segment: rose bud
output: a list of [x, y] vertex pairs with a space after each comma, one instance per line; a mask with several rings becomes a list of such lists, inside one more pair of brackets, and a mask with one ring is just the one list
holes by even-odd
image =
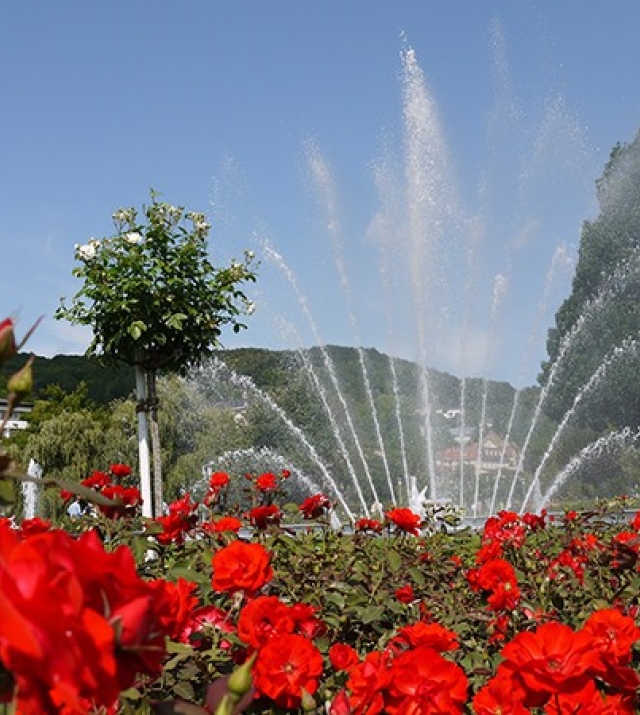
[[32, 353], [25, 365], [8, 380], [7, 387], [9, 395], [9, 400], [14, 407], [26, 396], [33, 390], [33, 374], [32, 367], [35, 357]]
[[6, 318], [0, 322], [0, 364], [6, 362], [17, 354], [17, 348], [15, 340], [14, 325], [12, 318]]

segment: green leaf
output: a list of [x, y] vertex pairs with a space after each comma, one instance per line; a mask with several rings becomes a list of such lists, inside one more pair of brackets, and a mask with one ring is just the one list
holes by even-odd
[[138, 340], [147, 327], [145, 323], [141, 321], [135, 321], [129, 326], [128, 331], [129, 333], [134, 340]]
[[10, 479], [0, 477], [0, 505], [10, 505], [16, 502], [16, 497], [15, 482]]
[[382, 617], [385, 612], [385, 608], [381, 606], [370, 606], [362, 611], [360, 614], [360, 618], [363, 624], [368, 624], [378, 620]]
[[387, 558], [390, 571], [393, 573], [397, 572], [402, 566], [402, 559], [400, 555], [397, 551], [391, 549], [388, 551]]

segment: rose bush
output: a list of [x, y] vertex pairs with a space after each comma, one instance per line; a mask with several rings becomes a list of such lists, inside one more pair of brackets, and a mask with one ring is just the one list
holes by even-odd
[[[0, 534], [0, 600], [5, 617], [0, 627], [3, 697], [18, 704], [18, 712], [66, 713], [87, 712], [229, 714], [240, 709], [247, 712], [327, 711], [332, 715], [356, 713], [634, 713], [639, 707], [640, 517], [624, 500], [586, 513], [520, 515], [506, 511], [488, 520], [483, 530], [435, 534], [418, 514], [397, 506], [344, 532], [325, 526], [332, 505], [325, 495], [310, 495], [296, 512], [306, 520], [294, 534], [286, 518], [292, 511], [273, 504], [272, 472], [247, 479], [257, 490], [257, 505], [244, 513], [218, 513], [225, 490], [233, 477], [217, 472], [200, 504], [187, 494], [168, 506], [168, 515], [154, 520], [140, 518], [139, 504], [128, 505], [125, 494], [112, 496], [115, 506], [61, 521], [66, 531], [36, 518], [18, 525], [5, 519]], [[130, 476], [125, 465], [90, 474], [82, 486], [100, 496], [109, 485], [125, 485]], [[266, 510], [280, 516], [256, 521], [255, 510]], [[171, 516], [180, 527], [167, 528]]]

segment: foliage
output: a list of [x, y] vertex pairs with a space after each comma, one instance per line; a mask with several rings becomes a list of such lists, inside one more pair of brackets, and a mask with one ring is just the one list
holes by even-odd
[[[51, 358], [36, 356], [34, 362], [34, 381], [32, 399], [47, 399], [45, 392], [52, 386], [57, 386], [66, 394], [75, 392], [82, 383], [86, 386], [86, 396], [91, 402], [105, 406], [113, 400], [125, 397], [132, 393], [134, 388], [134, 380], [130, 370], [125, 365], [117, 364], [106, 366], [97, 359], [79, 355], [58, 355]], [[0, 375], [7, 378], [17, 370], [27, 359], [27, 354], [19, 353], [13, 358], [0, 366]]]
[[[578, 259], [571, 293], [556, 314], [555, 326], [549, 331], [547, 343], [548, 359], [543, 366], [541, 381], [547, 381], [555, 362], [563, 353], [545, 409], [558, 422], [571, 406], [580, 391], [603, 362], [614, 357], [616, 348], [622, 347], [627, 339], [636, 339], [640, 326], [640, 257], [638, 253], [640, 242], [640, 133], [631, 143], [614, 146], [597, 188], [600, 211], [595, 220], [583, 222]], [[576, 417], [577, 424], [601, 431], [612, 428], [635, 427], [640, 424], [640, 395], [635, 377], [640, 363], [636, 349], [631, 344], [625, 354], [616, 356], [601, 385], [589, 399], [590, 410], [583, 410]], [[564, 346], [570, 339], [570, 349]]]
[[55, 317], [93, 328], [94, 337], [87, 354], [103, 356], [150, 370], [162, 369], [181, 373], [210, 353], [217, 344], [224, 325], [231, 325], [235, 333], [245, 326], [238, 319], [244, 313], [253, 308], [239, 286], [256, 278], [250, 266], [254, 256], [248, 251], [241, 263], [233, 262], [227, 268], [214, 268], [208, 257], [207, 239], [210, 227], [203, 214], [192, 212], [157, 201], [153, 191], [151, 204], [143, 208], [144, 217], [140, 220], [135, 208], [121, 209], [113, 214], [117, 233], [102, 240], [91, 239], [88, 244], [76, 246], [76, 256], [81, 265], [73, 271], [84, 284], [68, 305], [63, 298]]
[[[583, 707], [609, 706], [611, 712], [635, 713], [640, 682], [640, 514], [625, 500], [602, 504], [594, 512], [567, 512], [557, 516], [503, 512], [489, 520], [481, 531], [433, 532], [429, 522], [401, 507], [387, 512], [384, 521], [360, 520], [346, 531], [328, 528], [331, 503], [315, 498], [300, 506], [299, 515], [311, 515], [308, 502], [321, 505], [303, 528], [266, 525], [238, 535], [248, 516], [213, 513], [233, 480], [221, 472], [212, 477], [209, 491], [200, 505], [186, 495], [169, 506], [169, 514], [154, 521], [140, 519], [134, 504], [117, 511], [102, 505], [93, 514], [63, 520], [71, 534], [102, 533], [106, 550], [119, 554], [126, 547], [136, 556], [139, 574], [147, 582], [173, 584], [173, 628], [164, 620], [164, 627], [171, 633], [158, 677], [133, 682], [120, 696], [119, 713], [155, 712], [230, 715], [233, 704], [246, 713], [331, 712], [332, 714], [390, 712], [483, 714], [491, 712], [558, 713], [581, 702]], [[98, 492], [132, 478], [124, 464], [96, 473], [83, 484]], [[251, 479], [252, 488], [261, 501], [277, 481], [270, 473]], [[18, 532], [25, 543], [51, 525], [25, 521]], [[140, 621], [136, 638], [145, 638], [146, 628]], [[16, 672], [28, 692], [24, 671]]]

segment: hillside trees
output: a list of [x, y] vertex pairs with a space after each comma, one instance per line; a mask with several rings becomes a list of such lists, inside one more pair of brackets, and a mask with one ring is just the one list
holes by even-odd
[[571, 293], [558, 310], [554, 327], [549, 331], [547, 345], [549, 359], [543, 366], [541, 382], [549, 380], [555, 362], [563, 355], [555, 370], [553, 386], [545, 407], [548, 414], [558, 422], [572, 406], [578, 394], [588, 385], [589, 398], [576, 418], [579, 423], [599, 431], [640, 425], [640, 388], [636, 379], [640, 364], [635, 343], [640, 329], [640, 132], [630, 144], [617, 144], [612, 151], [601, 178], [597, 181], [598, 215], [593, 221], [585, 221], [582, 228], [578, 260]]

